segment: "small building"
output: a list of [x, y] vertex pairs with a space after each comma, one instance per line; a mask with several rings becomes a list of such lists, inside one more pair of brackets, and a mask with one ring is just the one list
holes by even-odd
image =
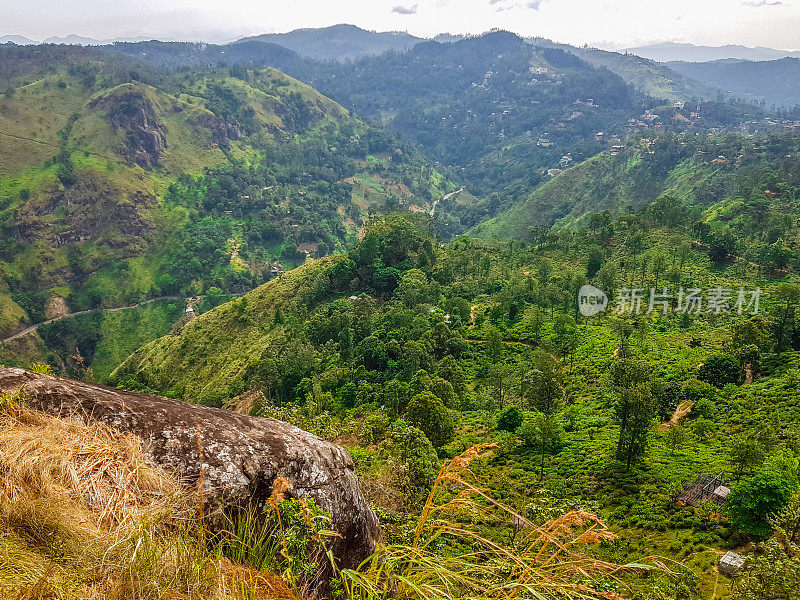
[[739, 554], [731, 551], [730, 551], [720, 558], [718, 566], [719, 572], [728, 575], [736, 575], [744, 566], [745, 562], [745, 558]]
[[190, 305], [186, 307], [185, 313], [186, 317], [191, 318], [189, 319], [196, 317], [195, 312], [192, 306]]
[[563, 172], [562, 169], [556, 168], [552, 168], [547, 170], [547, 173], [548, 177], [554, 177], [558, 175]]
[[678, 500], [679, 504], [696, 507], [700, 506], [703, 502], [710, 502], [720, 507], [724, 506], [731, 489], [724, 485], [724, 472], [716, 476], [703, 475], [699, 475], [692, 485], [684, 489]]
[[283, 265], [279, 263], [272, 267], [271, 271], [271, 275], [274, 277], [284, 274], [286, 271]]

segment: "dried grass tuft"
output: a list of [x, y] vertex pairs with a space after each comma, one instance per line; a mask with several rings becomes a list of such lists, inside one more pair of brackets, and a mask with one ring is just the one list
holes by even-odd
[[121, 525], [161, 505], [175, 503], [180, 487], [173, 477], [148, 465], [137, 437], [98, 423], [83, 423], [77, 420], [60, 419], [10, 403], [0, 415], [0, 479], [4, 482], [0, 492], [0, 500], [14, 504], [24, 501], [66, 498], [81, 502], [93, 516], [96, 526], [107, 528]]

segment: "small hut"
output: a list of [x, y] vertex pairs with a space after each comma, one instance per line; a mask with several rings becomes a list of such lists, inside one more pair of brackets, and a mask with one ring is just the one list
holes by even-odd
[[693, 484], [685, 489], [680, 496], [678, 501], [681, 505], [697, 507], [704, 502], [711, 502], [720, 507], [724, 506], [731, 489], [724, 485], [724, 472], [715, 476], [703, 475], [699, 475]]
[[737, 553], [730, 551], [720, 558], [718, 568], [720, 572], [729, 575], [737, 574], [743, 567], [745, 563], [744, 557]]

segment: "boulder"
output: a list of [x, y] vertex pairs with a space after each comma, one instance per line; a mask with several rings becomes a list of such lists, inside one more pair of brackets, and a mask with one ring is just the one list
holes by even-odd
[[262, 506], [271, 494], [273, 481], [278, 477], [287, 478], [292, 484], [291, 496], [310, 495], [332, 518], [331, 529], [342, 536], [332, 538], [329, 545], [341, 568], [355, 567], [373, 551], [380, 534], [378, 520], [362, 494], [350, 455], [342, 448], [280, 420], [243, 415], [232, 411], [201, 406], [156, 396], [130, 392], [13, 368], [0, 368], [0, 394], [23, 389], [26, 406], [56, 416], [99, 421], [139, 436], [149, 459], [155, 464], [176, 474], [188, 485], [197, 485], [201, 475], [206, 516], [212, 528], [223, 523], [223, 512], [252, 504]]

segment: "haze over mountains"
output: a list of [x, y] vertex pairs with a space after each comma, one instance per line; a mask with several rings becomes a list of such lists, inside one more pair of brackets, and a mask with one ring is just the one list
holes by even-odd
[[[796, 60], [800, 53], [763, 47], [753, 48], [737, 45], [715, 47], [669, 42], [641, 46], [618, 52], [558, 43], [544, 38], [526, 38], [527, 42], [535, 46], [557, 48], [576, 55], [593, 66], [607, 68], [641, 93], [671, 101], [689, 101], [731, 98], [777, 106], [792, 106], [800, 103], [800, 88], [795, 83], [800, 75], [800, 69]], [[224, 45], [184, 42], [180, 63], [184, 66], [214, 65], [229, 62], [254, 61], [259, 64], [268, 64], [284, 70], [299, 63], [301, 58], [317, 61], [351, 61], [392, 52], [405, 52], [429, 40], [402, 32], [374, 32], [347, 23], [327, 27], [299, 29], [284, 33], [271, 33], [247, 37]], [[115, 51], [141, 56], [146, 50], [129, 44], [148, 41], [142, 37], [127, 39], [101, 40], [74, 35], [52, 37], [40, 42], [16, 35], [5, 35], [0, 42], [21, 45], [44, 43], [101, 46], [116, 45]], [[175, 46], [165, 52], [165, 47], [156, 44], [149, 47], [151, 63], [175, 67]], [[472, 36], [441, 34], [431, 39], [440, 43], [454, 43]]]
[[738, 45], [712, 46], [695, 45], [686, 43], [665, 42], [629, 48], [622, 51], [660, 62], [682, 61], [689, 62], [704, 62], [729, 59], [734, 59], [754, 61], [769, 61], [789, 57], [800, 58], [800, 51], [791, 51], [762, 47], [750, 47]]

